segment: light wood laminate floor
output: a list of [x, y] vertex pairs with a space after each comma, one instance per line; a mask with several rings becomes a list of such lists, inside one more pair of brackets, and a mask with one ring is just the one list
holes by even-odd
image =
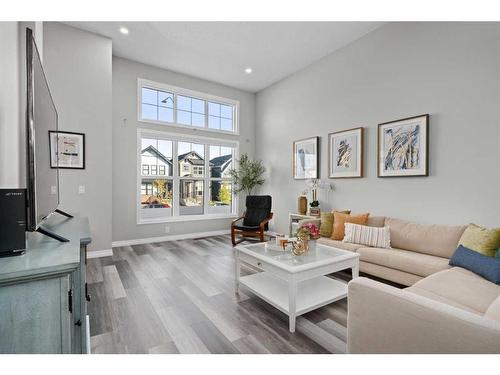
[[[298, 318], [296, 332], [292, 334], [288, 330], [288, 318], [282, 313], [242, 288], [238, 296], [234, 291], [234, 263], [233, 250], [228, 236], [217, 236], [198, 239], [164, 242], [114, 248], [112, 257], [89, 259], [87, 273], [89, 293], [92, 297], [89, 308], [92, 353], [344, 353], [346, 349], [346, 333], [347, 301], [344, 299], [306, 314]], [[346, 280], [350, 280], [350, 274], [340, 273], [333, 276]], [[243, 267], [242, 275], [257, 272], [251, 268]]]

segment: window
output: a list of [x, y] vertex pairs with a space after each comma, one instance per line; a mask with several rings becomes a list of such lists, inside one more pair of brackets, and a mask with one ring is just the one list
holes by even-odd
[[173, 122], [174, 120], [173, 112], [174, 104], [174, 94], [172, 93], [145, 87], [143, 87], [141, 93], [141, 110], [142, 118], [146, 120], [151, 120], [167, 122]]
[[227, 131], [231, 131], [233, 122], [233, 107], [227, 105], [219, 104], [221, 103], [208, 102], [208, 126], [210, 129], [214, 129]]
[[209, 131], [215, 131], [229, 133], [237, 133], [237, 117], [239, 102], [229, 99], [217, 97], [207, 94], [190, 90], [169, 86], [159, 83], [139, 79], [138, 83], [139, 111], [138, 117], [139, 121], [148, 122], [152, 122], [165, 125], [203, 129]]
[[140, 182], [141, 186], [140, 191], [140, 202], [141, 218], [152, 220], [162, 217], [172, 216], [173, 186], [173, 142], [168, 140], [160, 139], [149, 137], [144, 137], [140, 139], [140, 157], [141, 169]]
[[138, 189], [140, 189], [138, 216], [139, 223], [157, 222], [172, 220], [183, 220], [191, 218], [201, 219], [207, 217], [233, 215], [236, 211], [233, 188], [229, 172], [232, 167], [237, 150], [237, 142], [212, 140], [208, 138], [192, 140], [181, 135], [167, 134], [156, 132], [154, 136], [149, 135], [153, 132], [144, 130], [139, 132], [139, 159], [141, 164]]

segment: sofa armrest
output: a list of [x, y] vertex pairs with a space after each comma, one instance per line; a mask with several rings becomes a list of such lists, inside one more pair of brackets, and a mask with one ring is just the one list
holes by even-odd
[[347, 349], [349, 353], [500, 353], [500, 323], [461, 309], [436, 301], [362, 277], [350, 281], [348, 288], [348, 326]]

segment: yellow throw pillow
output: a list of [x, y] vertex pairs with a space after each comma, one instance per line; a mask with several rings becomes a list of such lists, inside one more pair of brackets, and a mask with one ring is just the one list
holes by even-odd
[[320, 215], [321, 220], [320, 231], [320, 235], [324, 237], [330, 237], [332, 232], [333, 224], [333, 220], [334, 216], [332, 212], [321, 212], [321, 217]]
[[498, 248], [500, 247], [500, 228], [489, 229], [471, 223], [465, 230], [460, 239], [459, 244], [484, 255], [494, 257]]

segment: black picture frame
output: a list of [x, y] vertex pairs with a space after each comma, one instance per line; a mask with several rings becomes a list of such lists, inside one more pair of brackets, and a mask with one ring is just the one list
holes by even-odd
[[[49, 158], [50, 168], [67, 169], [78, 169], [82, 170], [85, 169], [85, 134], [83, 133], [63, 131], [49, 131]], [[54, 161], [53, 152], [53, 137], [56, 133], [58, 137], [62, 135], [76, 136], [81, 139], [81, 153], [82, 155], [80, 164], [74, 166], [68, 165], [60, 166], [62, 165], [55, 165]]]
[[[429, 176], [429, 117], [430, 119], [429, 113], [405, 118], [391, 121], [378, 124], [377, 133], [377, 177], [380, 178], [407, 177], [425, 177]], [[420, 170], [414, 173], [405, 173], [397, 174], [397, 172], [390, 174], [383, 174], [388, 172], [382, 171], [381, 165], [384, 161], [385, 154], [383, 154], [384, 150], [381, 146], [381, 141], [383, 141], [383, 136], [381, 136], [381, 132], [385, 130], [388, 126], [392, 124], [395, 126], [399, 125], [418, 120], [420, 120], [424, 130], [423, 135], [424, 140], [421, 144], [425, 147], [422, 154], [426, 157]]]

